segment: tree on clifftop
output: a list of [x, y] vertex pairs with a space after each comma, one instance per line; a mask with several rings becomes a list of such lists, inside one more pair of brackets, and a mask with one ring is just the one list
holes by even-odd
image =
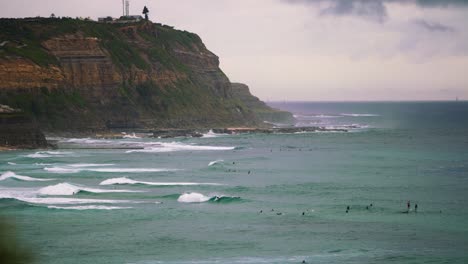
[[149, 11], [147, 7], [145, 5], [142, 13], [145, 15], [145, 20], [148, 20], [148, 15]]

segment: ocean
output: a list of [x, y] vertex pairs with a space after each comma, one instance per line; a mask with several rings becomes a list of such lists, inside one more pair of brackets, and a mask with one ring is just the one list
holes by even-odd
[[170, 139], [140, 138], [129, 133], [124, 139], [59, 138], [59, 150], [12, 151], [0, 152], [0, 215], [15, 224], [20, 243], [35, 255], [37, 263], [59, 264], [78, 263], [126, 263], [130, 264], [185, 263], [385, 263], [468, 263], [468, 102], [357, 102], [353, 103], [277, 102], [269, 105], [293, 112], [298, 120], [298, 126], [318, 126], [349, 129], [349, 132], [326, 132], [283, 134], [255, 134], [229, 135], [209, 133], [201, 138], [176, 138]]

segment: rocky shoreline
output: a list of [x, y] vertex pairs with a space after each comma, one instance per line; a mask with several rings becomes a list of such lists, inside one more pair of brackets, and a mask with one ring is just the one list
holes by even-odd
[[153, 137], [158, 138], [190, 137], [203, 137], [206, 133], [221, 134], [227, 134], [231, 135], [240, 134], [289, 134], [300, 133], [323, 132], [348, 132], [348, 129], [331, 129], [323, 127], [280, 127], [266, 128], [244, 127], [239, 127], [237, 128], [223, 128], [201, 129], [163, 129], [153, 130], [152, 133]]

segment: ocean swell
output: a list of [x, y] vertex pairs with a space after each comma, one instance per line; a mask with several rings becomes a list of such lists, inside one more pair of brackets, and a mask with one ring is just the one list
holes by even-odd
[[189, 186], [208, 185], [212, 185], [216, 186], [222, 184], [212, 183], [204, 183], [182, 182], [155, 182], [137, 181], [124, 177], [120, 177], [122, 178], [116, 178], [108, 179], [100, 183], [100, 185], [132, 185], [139, 184], [143, 185], [160, 186]]
[[8, 179], [13, 179], [23, 181], [51, 181], [55, 179], [47, 179], [35, 178], [27, 176], [18, 175], [11, 171], [7, 171], [0, 176], [0, 181], [2, 181]]
[[39, 189], [38, 193], [39, 195], [58, 196], [66, 196], [78, 194], [79, 192], [100, 193], [129, 193], [140, 192], [142, 191], [122, 190], [111, 190], [101, 189], [89, 188], [77, 186], [67, 183], [60, 183], [60, 184], [49, 186]]

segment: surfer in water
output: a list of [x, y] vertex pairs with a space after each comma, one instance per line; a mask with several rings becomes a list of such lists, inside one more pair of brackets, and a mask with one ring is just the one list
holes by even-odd
[[409, 199], [407, 202], [407, 212], [409, 213], [411, 205]]
[[415, 213], [417, 213], [418, 207], [417, 203], [416, 205], [415, 203]]

